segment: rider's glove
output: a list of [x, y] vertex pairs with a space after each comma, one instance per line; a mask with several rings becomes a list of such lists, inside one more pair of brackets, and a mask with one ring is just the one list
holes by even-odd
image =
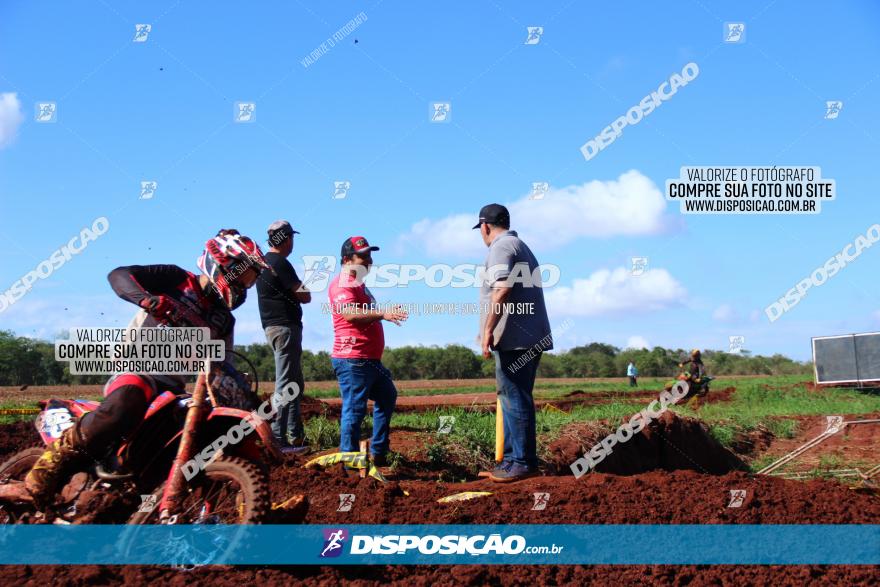
[[150, 296], [146, 298], [141, 302], [141, 306], [151, 315], [159, 319], [167, 319], [171, 313], [175, 310], [176, 305], [173, 299], [167, 296], [161, 295], [156, 296]]

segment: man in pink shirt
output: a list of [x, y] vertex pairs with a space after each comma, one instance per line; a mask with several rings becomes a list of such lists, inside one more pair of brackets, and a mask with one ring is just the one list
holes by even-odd
[[366, 413], [368, 400], [374, 400], [373, 419], [373, 432], [370, 449], [374, 463], [378, 466], [386, 465], [390, 441], [390, 421], [396, 403], [397, 393], [390, 373], [381, 362], [384, 346], [384, 332], [381, 321], [386, 320], [398, 325], [407, 319], [408, 313], [397, 306], [385, 311], [378, 308], [375, 299], [363, 282], [372, 264], [371, 252], [380, 249], [369, 244], [364, 237], [354, 236], [345, 240], [341, 249], [342, 269], [339, 276], [330, 282], [329, 295], [334, 331], [334, 343], [331, 361], [338, 380], [342, 402], [342, 412], [340, 426], [340, 452], [355, 452], [359, 450], [360, 428]]

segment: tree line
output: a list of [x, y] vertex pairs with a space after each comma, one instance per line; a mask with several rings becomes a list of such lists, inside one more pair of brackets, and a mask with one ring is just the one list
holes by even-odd
[[[561, 352], [544, 353], [538, 368], [538, 377], [625, 377], [628, 362], [633, 361], [641, 376], [658, 377], [674, 376], [678, 371], [678, 365], [688, 354], [687, 350], [656, 347], [649, 349], [622, 349], [605, 343], [591, 343]], [[407, 346], [386, 349], [383, 362], [398, 380], [441, 379], [468, 379], [494, 376], [494, 361], [486, 360], [465, 345], [450, 344], [445, 346]], [[102, 375], [79, 376], [70, 374], [66, 362], [55, 362], [54, 345], [50, 342], [17, 336], [11, 331], [0, 331], [0, 385], [34, 385], [101, 384], [108, 378]], [[779, 375], [808, 374], [813, 371], [810, 362], [798, 362], [779, 354], [769, 356], [753, 356], [747, 350], [737, 354], [707, 350], [702, 355], [710, 375]], [[271, 348], [265, 342], [235, 347], [252, 365], [260, 381], [273, 381], [275, 372], [274, 359]], [[302, 360], [305, 381], [319, 381], [335, 379], [328, 352], [304, 350]], [[242, 371], [251, 369], [240, 364]]]

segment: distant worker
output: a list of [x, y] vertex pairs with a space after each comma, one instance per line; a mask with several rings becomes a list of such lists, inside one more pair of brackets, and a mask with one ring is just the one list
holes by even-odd
[[629, 377], [629, 381], [630, 387], [637, 387], [638, 370], [632, 361], [630, 361], [627, 368], [627, 376]]

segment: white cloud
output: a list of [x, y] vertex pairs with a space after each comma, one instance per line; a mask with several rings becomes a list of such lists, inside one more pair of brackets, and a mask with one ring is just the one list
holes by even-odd
[[0, 149], [8, 146], [13, 140], [17, 134], [19, 125], [23, 122], [23, 115], [21, 109], [21, 104], [16, 93], [2, 93], [0, 96]]
[[632, 276], [629, 270], [621, 267], [613, 270], [605, 269], [598, 270], [585, 279], [575, 279], [570, 286], [557, 286], [545, 293], [545, 298], [553, 317], [569, 315], [576, 316], [594, 316], [626, 312], [642, 312], [658, 310], [682, 304], [687, 296], [686, 289], [664, 269], [650, 269], [640, 276]]
[[637, 335], [628, 337], [625, 347], [627, 349], [646, 349], [650, 348], [648, 341], [644, 337]]
[[[507, 205], [511, 213], [512, 227], [534, 248], [548, 249], [559, 247], [584, 237], [603, 238], [618, 236], [641, 236], [661, 233], [668, 228], [669, 220], [665, 214], [667, 203], [659, 188], [647, 177], [635, 169], [622, 174], [617, 180], [597, 181], [550, 190], [542, 200], [529, 200], [527, 196]], [[486, 250], [478, 234], [470, 229], [476, 221], [478, 209], [468, 213], [451, 215], [438, 220], [424, 219], [414, 224], [409, 231], [400, 237], [398, 244], [406, 248], [417, 247], [426, 254], [438, 257], [480, 257]]]

